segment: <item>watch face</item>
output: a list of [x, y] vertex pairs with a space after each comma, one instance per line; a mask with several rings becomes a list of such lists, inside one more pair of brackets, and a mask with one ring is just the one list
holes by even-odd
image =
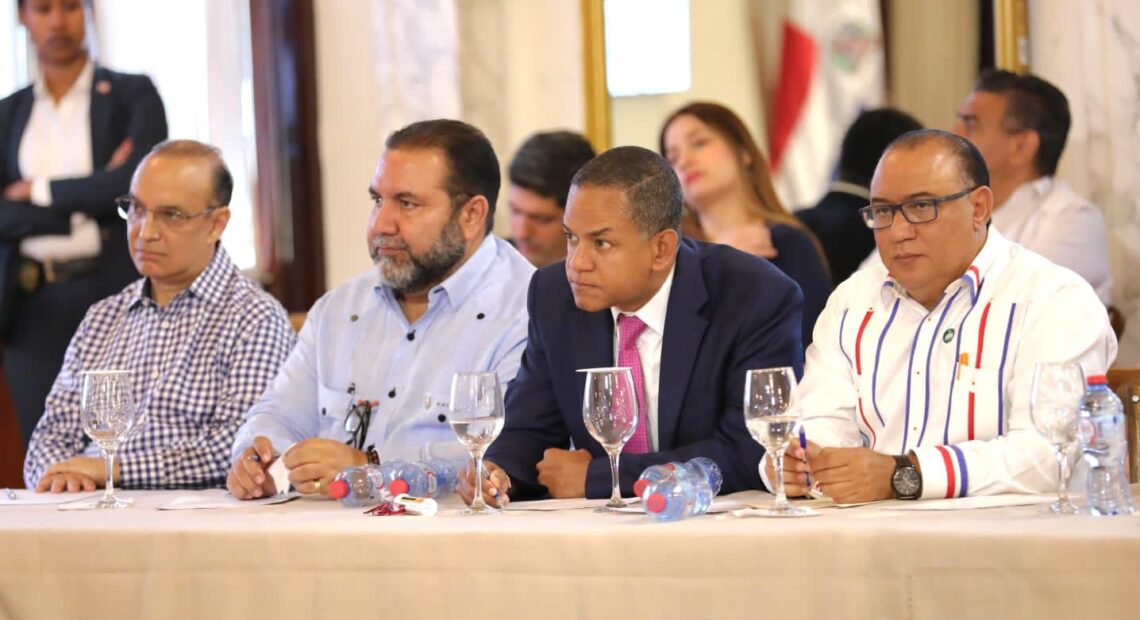
[[898, 498], [909, 499], [917, 497], [920, 487], [920, 480], [918, 472], [912, 467], [896, 469], [892, 478], [892, 484]]

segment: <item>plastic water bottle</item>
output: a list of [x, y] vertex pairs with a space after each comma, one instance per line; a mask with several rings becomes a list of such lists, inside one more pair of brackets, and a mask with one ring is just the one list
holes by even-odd
[[386, 482], [379, 467], [375, 465], [367, 465], [358, 467], [348, 467], [339, 473], [329, 487], [329, 495], [346, 507], [359, 507], [371, 505], [390, 499], [391, 495], [386, 487]]
[[662, 479], [650, 484], [646, 489], [643, 499], [646, 513], [656, 522], [672, 522], [684, 519], [697, 513], [698, 503], [700, 495], [697, 488], [698, 480], [684, 469], [678, 468], [676, 475]]
[[683, 464], [676, 462], [670, 462], [670, 463], [655, 465], [646, 468], [634, 485], [634, 491], [637, 496], [642, 497], [646, 488], [652, 484], [662, 480], [673, 476], [678, 468], [683, 467]]
[[1125, 419], [1122, 403], [1108, 387], [1105, 374], [1088, 376], [1088, 388], [1080, 404], [1079, 438], [1082, 456], [1088, 467], [1086, 503], [1089, 514], [1105, 516], [1110, 515], [1133, 514], [1134, 508], [1127, 472], [1127, 457], [1128, 451]]
[[663, 522], [679, 520], [688, 516], [706, 513], [722, 485], [722, 474], [714, 461], [704, 457], [697, 457], [683, 464], [675, 462], [651, 467], [646, 469], [635, 485], [635, 490], [643, 500], [646, 512], [655, 520]]
[[443, 459], [434, 459], [426, 463], [415, 463], [401, 459], [394, 459], [381, 463], [380, 467], [390, 492], [395, 496], [402, 493], [417, 497], [437, 498], [454, 492], [458, 479], [458, 472], [454, 465]]

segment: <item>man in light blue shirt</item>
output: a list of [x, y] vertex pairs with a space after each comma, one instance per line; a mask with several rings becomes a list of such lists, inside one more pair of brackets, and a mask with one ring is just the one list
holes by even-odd
[[504, 384], [515, 376], [525, 346], [527, 329], [526, 290], [534, 267], [510, 245], [490, 233], [501, 173], [492, 145], [479, 130], [460, 121], [438, 120], [415, 123], [390, 135], [369, 188], [373, 204], [366, 238], [376, 268], [327, 293], [311, 308], [297, 344], [267, 392], [251, 411], [235, 440], [227, 486], [237, 498], [257, 498], [277, 491], [266, 469], [280, 455], [289, 471], [292, 487], [305, 494], [327, 494], [330, 481], [345, 467], [394, 458], [418, 458], [423, 452], [463, 454], [448, 423], [449, 384], [455, 371], [494, 370]]

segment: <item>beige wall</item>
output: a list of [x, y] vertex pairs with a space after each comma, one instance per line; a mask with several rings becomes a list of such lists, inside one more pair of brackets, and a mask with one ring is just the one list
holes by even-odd
[[913, 115], [927, 127], [948, 129], [952, 126], [958, 106], [971, 89], [977, 73], [979, 16], [977, 3], [965, 1], [914, 2], [909, 0], [892, 0], [889, 4], [889, 100], [891, 104]]
[[[320, 158], [322, 170], [326, 281], [330, 289], [371, 266], [364, 241], [369, 208], [366, 190], [387, 134], [412, 120], [454, 115], [481, 128], [492, 142], [504, 168], [516, 148], [531, 132], [555, 128], [580, 130], [584, 127], [580, 19], [577, 0], [421, 0], [412, 4], [390, 0], [324, 0], [314, 3], [317, 53]], [[374, 26], [385, 19], [414, 36], [417, 44], [378, 51]], [[449, 75], [449, 63], [456, 63], [455, 79], [448, 83], [423, 79], [416, 69], [422, 65], [433, 69], [433, 75]], [[423, 16], [444, 15], [453, 10], [453, 24], [424, 23]], [[505, 235], [506, 209], [502, 197], [498, 206], [496, 230]], [[385, 57], [394, 66], [385, 72], [376, 59]], [[396, 91], [400, 88], [420, 88], [425, 95]], [[453, 111], [447, 111], [453, 97]]]
[[691, 25], [692, 73], [690, 90], [683, 93], [616, 98], [611, 100], [613, 145], [637, 145], [656, 150], [662, 121], [674, 110], [695, 99], [714, 100], [727, 106], [738, 113], [761, 145], [767, 145], [765, 120], [759, 85], [759, 72], [749, 17], [749, 0], [691, 0]]

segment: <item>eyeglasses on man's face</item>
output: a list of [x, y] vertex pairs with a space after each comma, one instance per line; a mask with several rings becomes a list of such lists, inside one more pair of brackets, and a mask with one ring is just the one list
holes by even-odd
[[945, 202], [956, 200], [966, 196], [979, 187], [976, 186], [959, 192], [947, 195], [934, 197], [921, 197], [894, 204], [873, 204], [860, 208], [859, 212], [868, 227], [874, 229], [890, 228], [894, 220], [896, 212], [901, 212], [905, 220], [913, 225], [933, 221], [937, 218], [939, 205]]
[[177, 207], [168, 206], [148, 209], [140, 202], [129, 196], [119, 197], [115, 202], [119, 216], [130, 224], [135, 225], [148, 218], [153, 218], [154, 224], [168, 230], [177, 230], [187, 225], [190, 221], [225, 207], [221, 205], [213, 205], [198, 213], [188, 213]]

